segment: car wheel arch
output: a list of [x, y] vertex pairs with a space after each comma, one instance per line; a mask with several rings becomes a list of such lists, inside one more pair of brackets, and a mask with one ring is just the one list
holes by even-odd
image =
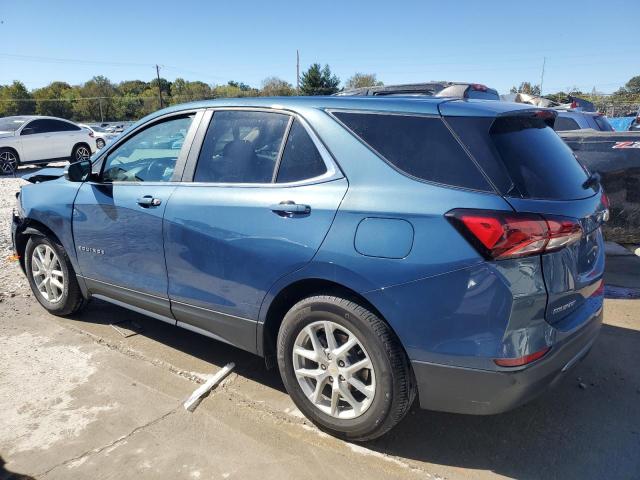
[[15, 154], [18, 160], [19, 163], [21, 159], [20, 154], [17, 149], [11, 146], [0, 146], [0, 150], [8, 150]]
[[27, 219], [24, 223], [22, 228], [16, 232], [15, 245], [21, 267], [24, 272], [25, 264], [24, 253], [25, 253], [27, 242], [31, 236], [43, 236], [51, 238], [61, 244], [60, 240], [56, 234], [48, 227], [44, 224], [36, 220], [31, 219]]
[[279, 329], [285, 314], [297, 303], [301, 300], [312, 296], [325, 295], [335, 296], [347, 299], [359, 304], [376, 315], [387, 324], [404, 350], [404, 348], [395, 331], [376, 306], [361, 294], [349, 287], [331, 280], [320, 278], [307, 278], [297, 280], [280, 289], [273, 297], [266, 310], [263, 321], [258, 324], [257, 347], [257, 353], [264, 357], [268, 368], [275, 366], [276, 344]]

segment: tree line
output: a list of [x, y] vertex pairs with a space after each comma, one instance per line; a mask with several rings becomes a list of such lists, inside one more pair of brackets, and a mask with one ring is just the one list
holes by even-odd
[[[299, 91], [290, 83], [277, 77], [266, 77], [258, 89], [239, 81], [231, 81], [221, 85], [210, 85], [201, 81], [190, 81], [180, 78], [170, 81], [164, 78], [154, 79], [148, 82], [140, 80], [130, 80], [114, 83], [104, 76], [96, 76], [81, 85], [71, 85], [65, 82], [55, 81], [44, 87], [29, 91], [22, 82], [16, 80], [8, 85], [0, 85], [0, 116], [37, 114], [54, 116], [82, 121], [136, 120], [160, 108], [165, 106], [197, 100], [230, 97], [307, 95], [330, 95], [341, 90], [339, 79], [328, 66], [315, 63], [300, 75]], [[575, 88], [543, 96], [560, 103], [567, 103], [569, 95], [582, 97], [593, 102], [599, 110], [605, 112], [612, 106], [619, 106], [618, 113], [628, 108], [629, 112], [640, 103], [640, 75], [632, 78], [622, 87], [611, 95], [598, 94], [594, 89], [590, 94]], [[383, 85], [374, 73], [356, 73], [344, 83], [345, 89]], [[530, 82], [524, 82], [510, 89], [512, 93], [540, 94], [540, 86]]]
[[[46, 115], [82, 121], [136, 120], [158, 109], [163, 106], [205, 99], [232, 97], [310, 95], [330, 95], [340, 90], [340, 79], [332, 73], [329, 66], [315, 63], [301, 74], [299, 91], [290, 83], [277, 77], [267, 77], [258, 89], [238, 81], [230, 81], [222, 85], [210, 85], [201, 81], [190, 81], [180, 78], [170, 81], [164, 78], [154, 79], [148, 82], [140, 80], [128, 80], [117, 83], [111, 82], [106, 76], [96, 76], [81, 85], [71, 85], [65, 82], [55, 81], [44, 87], [29, 91], [22, 82], [16, 80], [8, 85], [0, 85], [0, 117], [15, 115]], [[345, 88], [355, 88], [381, 84], [374, 74], [357, 73], [345, 82]]]

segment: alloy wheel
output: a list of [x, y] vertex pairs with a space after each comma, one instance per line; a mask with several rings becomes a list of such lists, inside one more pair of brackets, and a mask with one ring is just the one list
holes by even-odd
[[0, 152], [0, 171], [4, 174], [10, 174], [14, 172], [17, 168], [18, 161], [16, 156], [13, 152], [9, 151]]
[[31, 271], [35, 285], [40, 294], [50, 303], [58, 303], [62, 298], [64, 293], [65, 281], [65, 276], [61, 266], [60, 259], [54, 250], [49, 245], [41, 244], [34, 249], [31, 259]]
[[84, 146], [81, 146], [76, 149], [76, 160], [79, 161], [90, 159], [91, 153], [88, 148]]
[[317, 321], [306, 326], [297, 336], [292, 353], [294, 373], [302, 390], [313, 405], [326, 414], [338, 419], [352, 419], [360, 416], [369, 408], [375, 395], [376, 383], [374, 368], [369, 356], [359, 339], [345, 327], [330, 321]]

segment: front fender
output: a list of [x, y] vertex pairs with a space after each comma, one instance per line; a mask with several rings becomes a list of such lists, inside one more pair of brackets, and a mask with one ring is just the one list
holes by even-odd
[[68, 255], [74, 269], [79, 272], [73, 236], [72, 225], [73, 207], [75, 199], [81, 183], [74, 183], [61, 179], [43, 183], [23, 186], [20, 194], [21, 210], [24, 228], [30, 228], [38, 230], [38, 224], [42, 225], [52, 232], [61, 243]]

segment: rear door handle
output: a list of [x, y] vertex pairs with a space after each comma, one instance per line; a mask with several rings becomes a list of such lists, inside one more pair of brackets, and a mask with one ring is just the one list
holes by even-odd
[[143, 207], [152, 207], [158, 206], [162, 203], [162, 199], [155, 198], [150, 195], [147, 195], [137, 199], [138, 206], [139, 205]]
[[309, 215], [311, 212], [311, 206], [302, 204], [297, 204], [292, 201], [283, 201], [278, 204], [272, 205], [269, 208], [275, 213], [281, 216], [290, 217], [296, 215]]

